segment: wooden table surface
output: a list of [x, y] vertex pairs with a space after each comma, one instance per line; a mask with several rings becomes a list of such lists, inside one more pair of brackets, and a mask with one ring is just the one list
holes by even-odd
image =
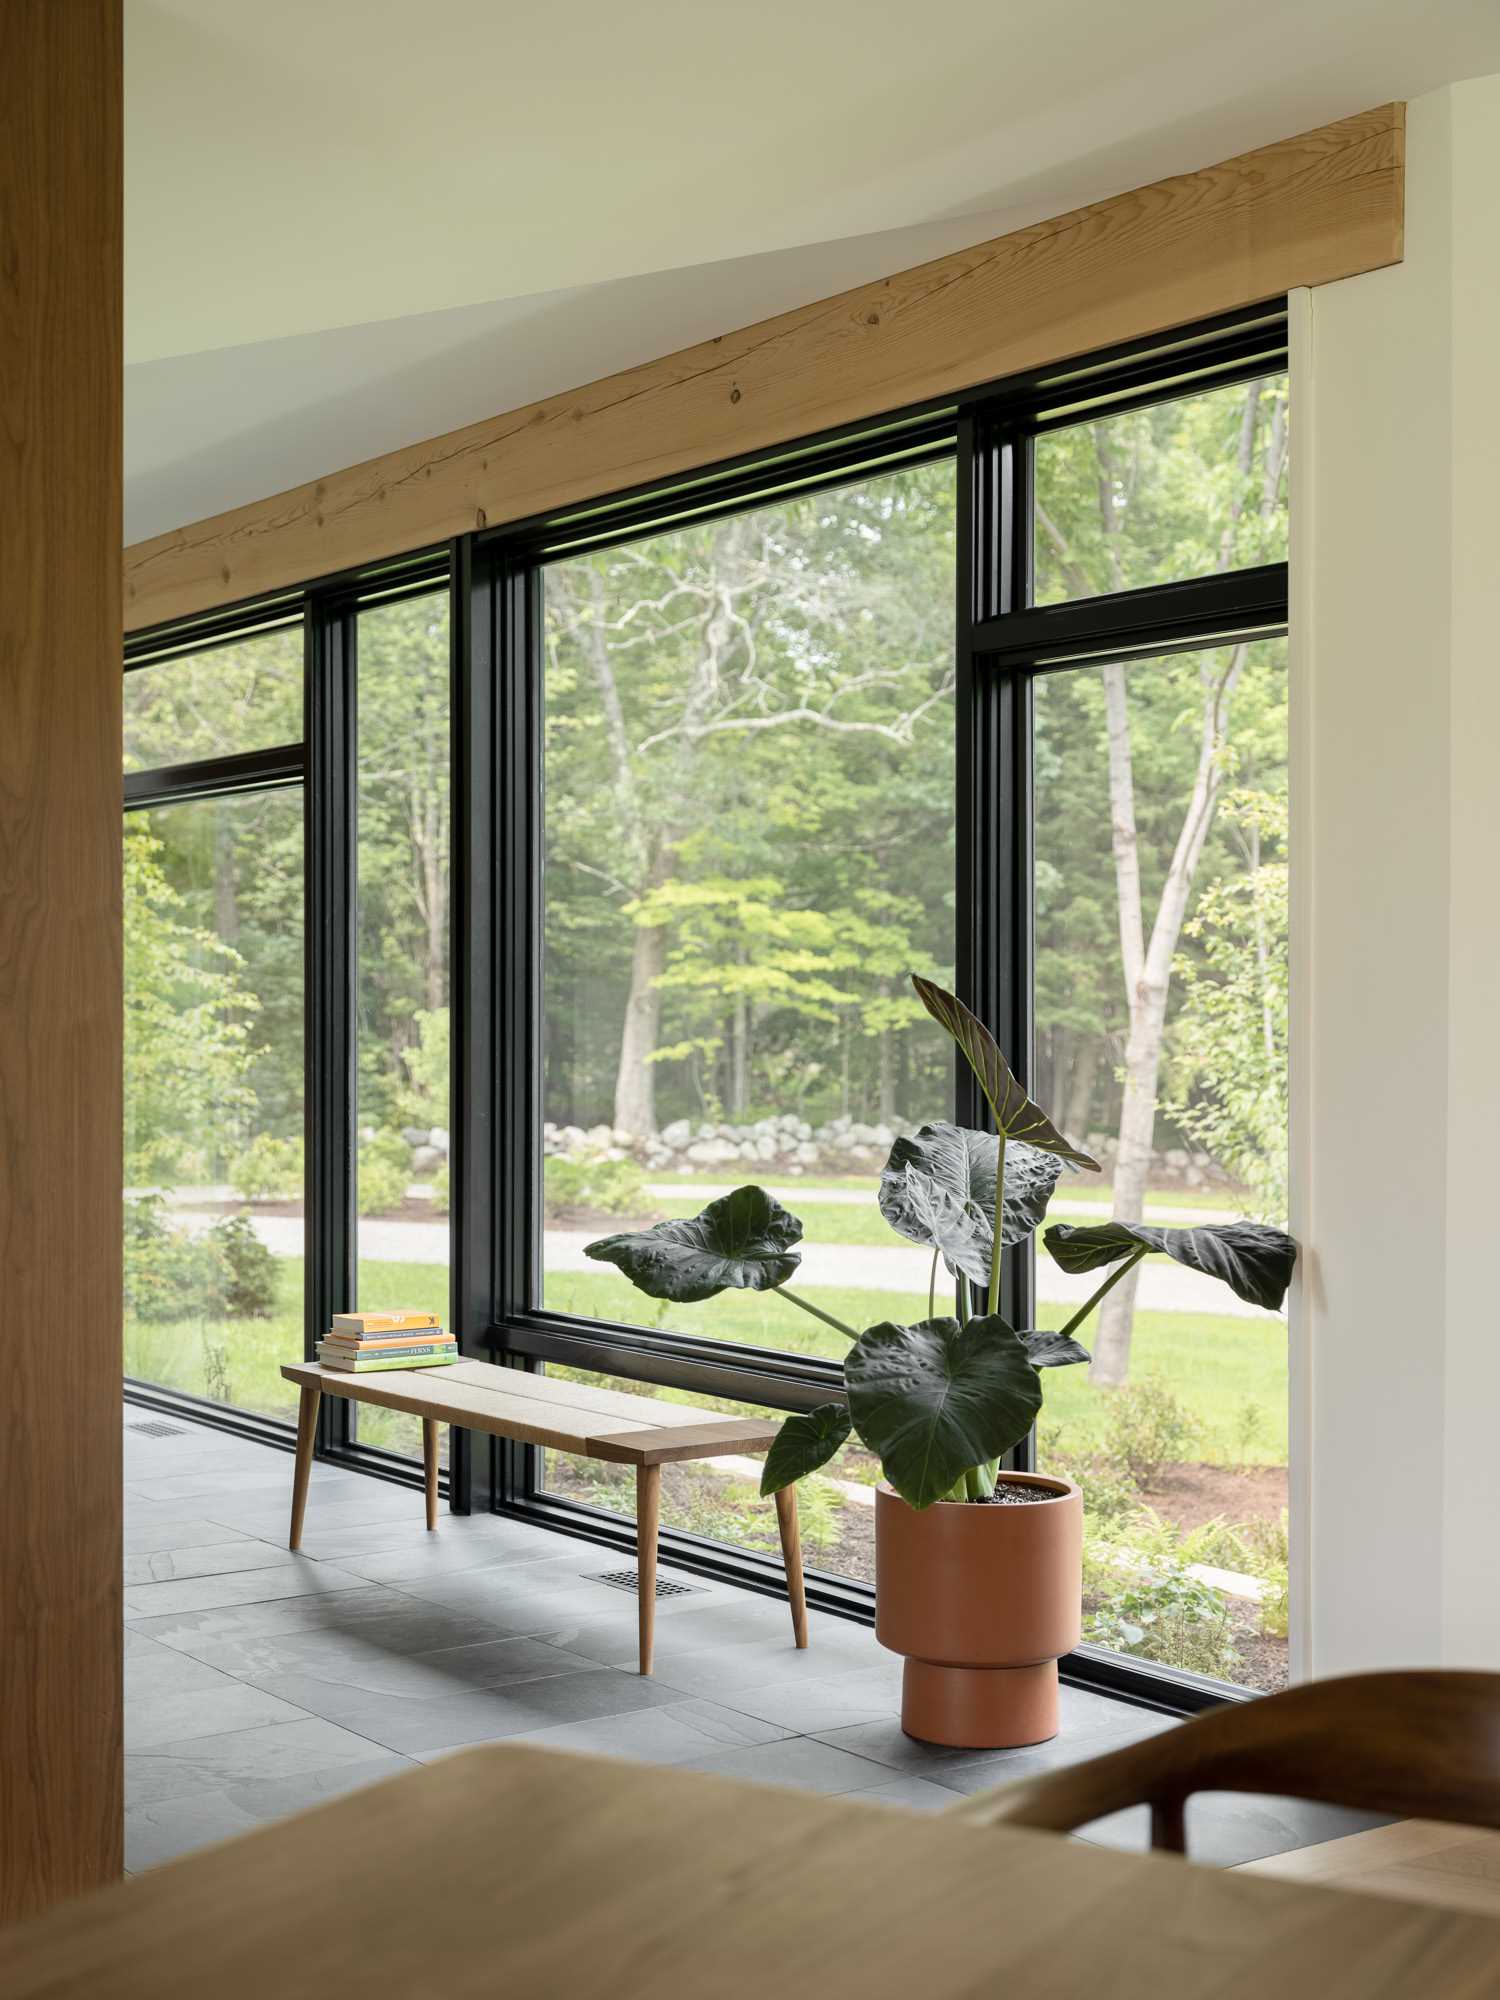
[[1500, 1991], [1500, 1922], [1471, 1914], [1197, 1867], [1172, 1857], [1126, 1854], [1029, 1831], [967, 1828], [929, 1816], [676, 1771], [501, 1744], [473, 1750], [180, 1861], [0, 1934], [0, 1991], [10, 2000], [66, 1995], [119, 2000], [327, 2000], [340, 1995], [464, 1997], [519, 1992], [541, 2000], [883, 2000], [968, 2000], [999, 1993], [1045, 2000], [1489, 2000]]

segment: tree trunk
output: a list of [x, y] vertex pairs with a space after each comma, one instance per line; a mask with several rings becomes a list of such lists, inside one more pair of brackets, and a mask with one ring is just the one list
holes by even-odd
[[731, 1027], [730, 1115], [735, 1121], [743, 1118], [747, 1109], [750, 1028], [748, 1002], [743, 994], [737, 994], [734, 1000]]
[[650, 1060], [658, 1043], [662, 995], [657, 984], [666, 963], [666, 933], [662, 927], [638, 925], [634, 930], [630, 985], [624, 1015], [614, 1103], [614, 1125], [639, 1139], [656, 1134], [654, 1086], [655, 1064]]
[[[879, 1032], [877, 1047], [877, 1122], [890, 1127], [896, 1115], [895, 1052], [896, 1036], [892, 1028], [886, 1027]], [[883, 1000], [890, 997], [892, 983], [889, 978], [881, 978], [878, 989]]]
[[1086, 1145], [1101, 1053], [1100, 1043], [1095, 1037], [1080, 1037], [1076, 1041], [1068, 1092], [1066, 1121], [1063, 1130], [1075, 1145]]

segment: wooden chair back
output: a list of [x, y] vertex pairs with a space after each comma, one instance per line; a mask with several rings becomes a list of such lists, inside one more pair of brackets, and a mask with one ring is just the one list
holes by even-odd
[[1317, 1681], [1242, 1704], [1228, 1705], [1118, 1751], [973, 1796], [949, 1812], [970, 1822], [1069, 1831], [1121, 1809], [1145, 1803], [1151, 1808], [1152, 1847], [1185, 1852], [1185, 1800], [1198, 1791], [1230, 1791], [1294, 1797], [1386, 1815], [1500, 1828], [1500, 1674], [1435, 1670], [1379, 1673]]

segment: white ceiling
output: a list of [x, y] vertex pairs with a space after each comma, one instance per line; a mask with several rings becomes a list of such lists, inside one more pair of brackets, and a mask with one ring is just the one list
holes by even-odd
[[1029, 221], [1456, 78], [1500, 69], [1498, 0], [1106, 0], [572, 0], [525, 7], [501, 0], [127, 0], [127, 538], [133, 540]]

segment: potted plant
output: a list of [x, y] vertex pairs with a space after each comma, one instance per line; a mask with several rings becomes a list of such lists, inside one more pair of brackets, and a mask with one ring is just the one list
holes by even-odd
[[[1003, 1255], [1039, 1228], [1064, 1165], [1098, 1172], [1097, 1162], [1069, 1143], [1017, 1081], [984, 1024], [949, 991], [914, 975], [915, 992], [970, 1065], [995, 1125], [993, 1134], [936, 1121], [895, 1142], [881, 1177], [879, 1207], [896, 1233], [933, 1251], [926, 1319], [854, 1329], [788, 1288], [800, 1262], [801, 1222], [762, 1188], [747, 1185], [709, 1204], [699, 1215], [596, 1241], [585, 1254], [614, 1264], [648, 1296], [680, 1303], [706, 1300], [729, 1288], [772, 1290], [847, 1336], [843, 1399], [788, 1418], [766, 1459], [761, 1490], [769, 1495], [820, 1468], [854, 1433], [881, 1462], [883, 1481], [876, 1491], [877, 1637], [905, 1658], [902, 1723], [909, 1735], [943, 1744], [998, 1748], [1042, 1741], [1058, 1729], [1057, 1660], [1080, 1640], [1082, 1511], [1080, 1489], [1058, 1476], [1001, 1472], [1000, 1462], [1029, 1432], [1043, 1403], [1040, 1370], [1089, 1360], [1075, 1335], [1108, 1291], [1147, 1254], [1160, 1253], [1224, 1282], [1245, 1301], [1276, 1310], [1289, 1284], [1297, 1247], [1283, 1231], [1244, 1222], [1171, 1230], [1118, 1222], [1048, 1228], [1045, 1247], [1065, 1271], [1109, 1273], [1061, 1329], [1014, 1329], [999, 1313]], [[954, 1315], [935, 1312], [939, 1260], [956, 1282]]]

